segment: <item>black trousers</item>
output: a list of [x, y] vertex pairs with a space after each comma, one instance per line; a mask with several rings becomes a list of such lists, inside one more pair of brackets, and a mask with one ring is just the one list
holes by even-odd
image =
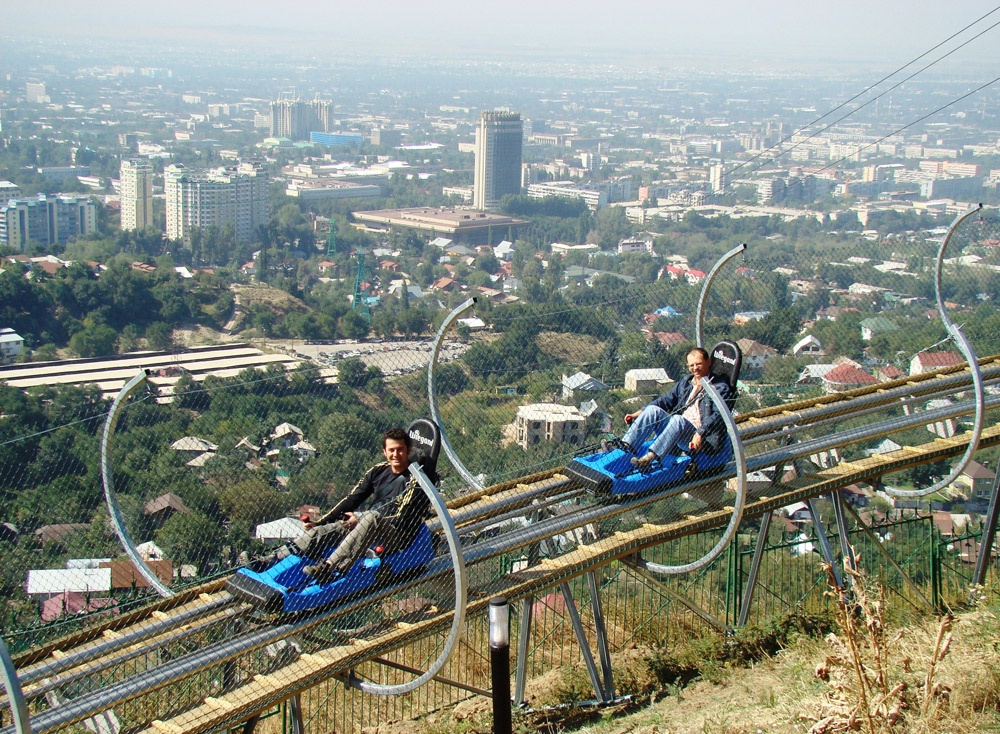
[[343, 522], [330, 523], [317, 526], [307, 531], [293, 542], [301, 554], [315, 561], [320, 561], [325, 558], [334, 570], [345, 574], [357, 561], [363, 557], [369, 548], [379, 537], [388, 538], [393, 531], [392, 524], [384, 519], [379, 511], [369, 510], [356, 513], [359, 521], [355, 527], [349, 529]]

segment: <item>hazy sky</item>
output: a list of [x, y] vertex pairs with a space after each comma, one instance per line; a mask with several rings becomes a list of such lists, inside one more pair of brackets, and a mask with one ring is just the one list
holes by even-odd
[[[86, 37], [127, 36], [171, 40], [198, 38], [239, 46], [267, 39], [283, 44], [298, 35], [304, 49], [312, 50], [322, 37], [331, 49], [363, 48], [382, 54], [397, 48], [410, 52], [420, 49], [433, 56], [468, 54], [497, 56], [562, 53], [624, 59], [638, 54], [666, 59], [677, 56], [718, 63], [721, 58], [783, 60], [847, 60], [903, 63], [997, 7], [996, 0], [960, 0], [954, 4], [935, 0], [842, 0], [833, 3], [774, 0], [699, 2], [668, 0], [463, 0], [411, 0], [225, 0], [4, 0], [4, 27], [0, 32], [53, 33]], [[957, 53], [952, 61], [973, 64], [1000, 59], [1000, 26]], [[1000, 20], [999, 9], [976, 28], [981, 30]]]

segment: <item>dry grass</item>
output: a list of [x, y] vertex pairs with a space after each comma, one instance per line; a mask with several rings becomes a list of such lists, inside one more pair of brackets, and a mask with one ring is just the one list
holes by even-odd
[[[633, 693], [634, 704], [583, 714], [578, 711], [552, 716], [515, 714], [516, 731], [583, 732], [590, 734], [804, 734], [811, 732], [912, 732], [916, 734], [962, 734], [1000, 730], [1000, 606], [995, 593], [985, 595], [976, 608], [953, 617], [929, 618], [902, 628], [885, 619], [882, 589], [856, 575], [851, 601], [841, 607], [836, 633], [823, 638], [798, 636], [776, 655], [747, 666], [704, 660], [704, 674], [690, 683], [663, 677], [663, 654], [645, 647], [625, 651], [614, 659], [618, 693]], [[417, 721], [377, 727], [379, 734], [442, 734], [446, 732], [490, 732], [490, 704], [486, 699], [474, 699], [459, 707], [443, 710]], [[564, 666], [528, 683], [531, 705], [539, 707], [593, 696], [581, 666]]]
[[536, 338], [536, 342], [540, 350], [547, 355], [571, 365], [581, 365], [597, 362], [600, 358], [604, 348], [604, 343], [592, 336], [576, 334], [551, 332], [541, 332]]

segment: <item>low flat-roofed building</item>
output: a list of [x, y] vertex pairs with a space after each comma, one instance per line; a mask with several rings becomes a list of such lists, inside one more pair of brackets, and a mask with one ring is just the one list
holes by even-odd
[[320, 181], [310, 181], [292, 182], [285, 190], [286, 195], [306, 201], [341, 199], [379, 198], [385, 195], [383, 189], [380, 185], [370, 184], [361, 184], [337, 180], [324, 180]]
[[668, 375], [664, 368], [637, 368], [626, 371], [624, 385], [626, 390], [638, 393], [658, 393], [663, 391], [674, 382]]
[[444, 235], [456, 241], [480, 244], [493, 244], [494, 239], [498, 244], [502, 239], [513, 240], [515, 231], [527, 225], [527, 221], [501, 214], [451, 207], [412, 207], [408, 208], [351, 212], [356, 220], [376, 229], [387, 230], [393, 227], [418, 231], [435, 237]]
[[[170, 401], [174, 385], [184, 373], [197, 383], [210, 375], [218, 377], [234, 377], [247, 368], [263, 369], [272, 364], [281, 364], [289, 370], [303, 363], [300, 359], [284, 354], [267, 354], [246, 344], [232, 344], [190, 348], [184, 352], [174, 353], [151, 351], [130, 353], [108, 358], [90, 358], [0, 366], [0, 380], [9, 386], [24, 389], [44, 385], [94, 385], [108, 398], [112, 397], [142, 368], [150, 371], [149, 383], [159, 390], [159, 402]], [[332, 368], [319, 368], [318, 376], [334, 382], [336, 371]]]
[[24, 343], [23, 338], [10, 328], [0, 328], [0, 364], [13, 360], [23, 352], [23, 347]]
[[27, 594], [31, 596], [44, 597], [70, 592], [74, 592], [86, 594], [90, 593], [107, 592], [111, 590], [112, 568], [75, 568], [73, 569], [51, 569], [29, 570], [27, 577]]

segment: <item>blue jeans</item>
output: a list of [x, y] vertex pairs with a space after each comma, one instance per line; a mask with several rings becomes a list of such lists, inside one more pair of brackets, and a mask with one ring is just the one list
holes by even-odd
[[688, 421], [679, 414], [671, 415], [657, 406], [646, 405], [621, 439], [638, 449], [642, 442], [654, 431], [658, 432], [649, 450], [657, 456], [661, 458], [679, 444], [686, 450], [697, 429]]

